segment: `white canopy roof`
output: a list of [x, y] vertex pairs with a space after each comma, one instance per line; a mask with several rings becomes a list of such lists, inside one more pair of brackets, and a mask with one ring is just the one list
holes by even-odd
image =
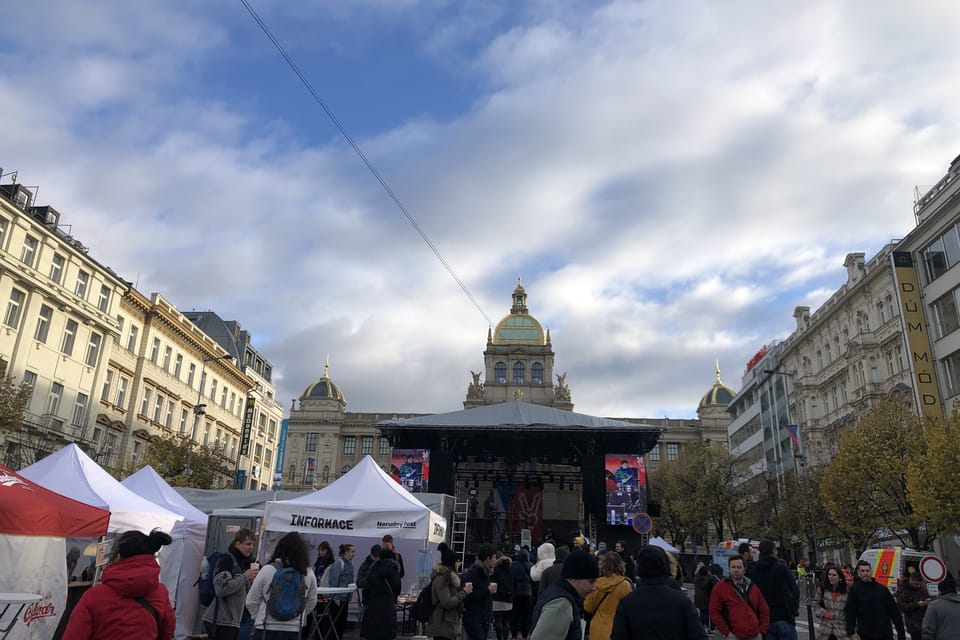
[[119, 532], [132, 529], [148, 532], [155, 528], [170, 532], [176, 522], [184, 518], [135, 494], [112, 477], [84, 453], [76, 444], [70, 444], [59, 451], [27, 467], [19, 472], [24, 477], [51, 490], [86, 504], [109, 510], [110, 514], [109, 532]]
[[204, 536], [207, 526], [208, 516], [192, 505], [167, 483], [151, 466], [147, 465], [121, 482], [124, 487], [155, 504], [183, 517], [181, 521], [177, 522], [170, 534], [174, 537], [182, 537], [189, 531], [199, 531]]
[[443, 542], [447, 520], [432, 511], [383, 471], [368, 454], [346, 474], [323, 489], [305, 496], [289, 500], [268, 502], [265, 507], [265, 529], [272, 531], [298, 531], [302, 533], [335, 533], [346, 536], [379, 538], [388, 533], [396, 538], [425, 540]]

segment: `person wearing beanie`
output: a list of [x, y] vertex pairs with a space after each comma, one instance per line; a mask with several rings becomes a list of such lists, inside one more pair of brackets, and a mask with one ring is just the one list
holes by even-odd
[[356, 583], [359, 590], [361, 604], [363, 601], [363, 591], [367, 585], [370, 568], [375, 561], [379, 559], [382, 547], [378, 543], [371, 546], [369, 555], [363, 561], [357, 571]]
[[560, 579], [549, 586], [539, 597], [533, 612], [533, 630], [529, 640], [582, 640], [581, 620], [583, 601], [595, 588], [595, 583], [599, 576], [598, 562], [589, 553], [579, 550], [571, 553], [563, 563]]
[[432, 601], [435, 605], [432, 615], [425, 627], [425, 634], [437, 640], [459, 640], [461, 632], [461, 608], [464, 600], [472, 591], [474, 585], [463, 585], [456, 571], [458, 560], [457, 554], [443, 542], [438, 546], [441, 556], [439, 562], [434, 565], [431, 574], [431, 589]]
[[922, 626], [922, 640], [960, 640], [960, 596], [957, 592], [957, 584], [952, 574], [949, 571], [939, 585], [939, 597], [930, 604], [923, 619]]
[[148, 535], [138, 531], [126, 531], [113, 540], [112, 551], [108, 564], [103, 570], [101, 583], [88, 590], [81, 598], [73, 610], [63, 635], [63, 640], [92, 640], [102, 638], [157, 638], [161, 640], [170, 640], [175, 632], [176, 620], [167, 589], [159, 580], [160, 568], [154, 556], [162, 546], [168, 545], [173, 541], [167, 533], [156, 530]]
[[552, 584], [560, 579], [563, 565], [570, 552], [567, 546], [559, 546], [556, 551], [556, 556], [553, 565], [544, 570], [540, 578], [539, 589], [539, 593], [543, 593]]
[[698, 640], [706, 637], [697, 609], [686, 594], [669, 586], [670, 563], [666, 552], [658, 547], [648, 545], [639, 552], [637, 565], [638, 579], [636, 590], [621, 599], [614, 616], [611, 640], [639, 640], [651, 637], [673, 638], [679, 640]]
[[384, 545], [380, 551], [380, 556], [370, 567], [370, 572], [367, 577], [367, 587], [363, 593], [363, 616], [360, 621], [360, 637], [369, 640], [393, 640], [397, 635], [397, 599], [402, 589], [400, 579], [400, 564], [392, 547]]

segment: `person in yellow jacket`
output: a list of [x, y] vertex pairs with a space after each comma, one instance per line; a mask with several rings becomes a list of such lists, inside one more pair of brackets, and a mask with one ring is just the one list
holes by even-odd
[[619, 601], [632, 591], [632, 582], [625, 577], [625, 564], [621, 557], [618, 553], [608, 552], [600, 556], [599, 562], [600, 576], [596, 582], [596, 589], [588, 595], [584, 603], [584, 612], [590, 616], [589, 636], [591, 640], [610, 640], [614, 617]]

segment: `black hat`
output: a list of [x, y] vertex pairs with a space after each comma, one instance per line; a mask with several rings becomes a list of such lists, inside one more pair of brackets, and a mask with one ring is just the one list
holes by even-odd
[[128, 558], [137, 555], [153, 555], [157, 553], [162, 546], [171, 544], [172, 538], [167, 534], [158, 530], [154, 530], [148, 535], [136, 530], [130, 530], [119, 535], [114, 542], [120, 558]]
[[952, 574], [948, 571], [944, 579], [939, 583], [939, 593], [941, 596], [953, 593], [955, 593], [957, 584]]
[[599, 569], [596, 560], [586, 552], [578, 550], [570, 553], [564, 561], [561, 576], [564, 579], [579, 579], [594, 580], [599, 577]]
[[570, 553], [569, 548], [564, 545], [557, 548], [555, 554], [555, 560], [562, 562], [566, 560]]
[[641, 550], [638, 554], [637, 561], [637, 574], [641, 577], [661, 577], [670, 575], [670, 568], [669, 561], [664, 550], [658, 547], [648, 545]]
[[444, 543], [442, 543], [437, 547], [441, 554], [441, 564], [450, 568], [455, 568], [457, 558], [457, 554]]

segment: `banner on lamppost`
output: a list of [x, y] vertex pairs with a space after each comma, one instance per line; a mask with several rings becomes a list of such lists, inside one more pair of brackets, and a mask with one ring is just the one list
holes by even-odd
[[249, 446], [255, 409], [256, 399], [252, 396], [248, 396], [245, 407], [242, 432], [240, 450], [240, 456], [246, 456], [249, 452]]

